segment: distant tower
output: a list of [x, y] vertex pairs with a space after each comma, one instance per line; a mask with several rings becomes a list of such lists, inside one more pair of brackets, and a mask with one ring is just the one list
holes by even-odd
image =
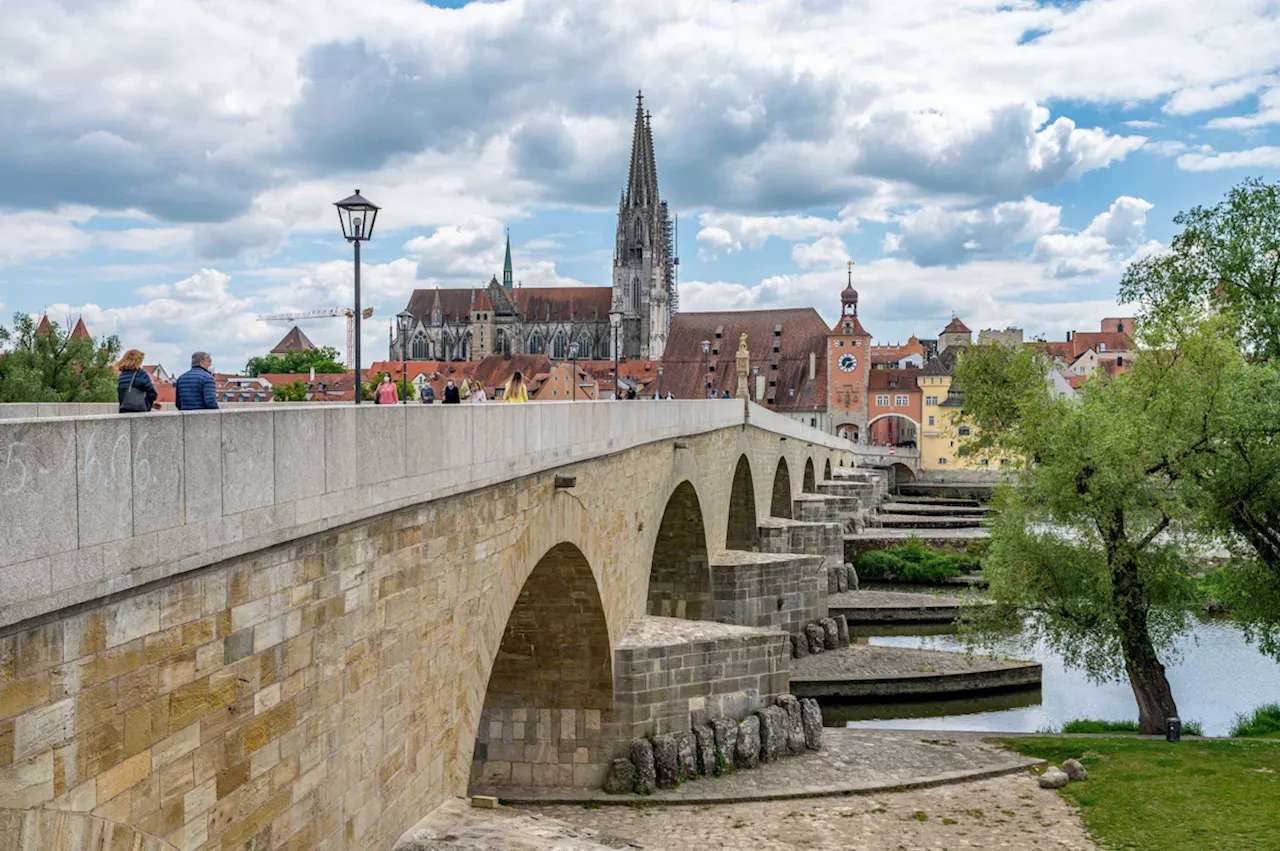
[[622, 352], [623, 357], [662, 358], [670, 325], [672, 294], [675, 276], [672, 224], [667, 205], [659, 196], [650, 115], [644, 111], [642, 94], [638, 94], [628, 183], [621, 194], [612, 281], [614, 305], [624, 312]]
[[868, 415], [867, 396], [870, 372], [871, 336], [863, 327], [858, 317], [858, 295], [852, 286], [852, 260], [848, 264], [848, 282], [841, 294], [841, 316], [828, 334], [828, 407], [835, 433], [855, 441], [867, 438]]
[[505, 256], [503, 270], [503, 287], [510, 292], [513, 288], [513, 272], [509, 229], [506, 233], [506, 241]]

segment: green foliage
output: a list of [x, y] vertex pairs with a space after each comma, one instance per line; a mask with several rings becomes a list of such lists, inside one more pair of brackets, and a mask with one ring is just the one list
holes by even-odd
[[1120, 284], [1120, 300], [1140, 303], [1143, 337], [1153, 346], [1163, 347], [1178, 339], [1182, 328], [1203, 320], [1212, 311], [1228, 320], [1226, 328], [1252, 358], [1280, 362], [1280, 185], [1252, 177], [1231, 189], [1224, 200], [1210, 207], [1197, 206], [1174, 217], [1174, 223], [1183, 229], [1174, 238], [1169, 251], [1130, 264]]
[[863, 579], [894, 579], [911, 582], [926, 582], [937, 581], [976, 571], [982, 567], [979, 559], [971, 555], [927, 546], [918, 538], [912, 538], [905, 544], [888, 550], [867, 552], [856, 563], [857, 574]]
[[1077, 719], [1065, 723], [1062, 727], [1061, 733], [1078, 734], [1131, 733], [1137, 734], [1139, 730], [1138, 723], [1134, 721], [1114, 721], [1090, 719]]
[[36, 334], [36, 323], [26, 314], [15, 313], [12, 330], [0, 326], [0, 402], [113, 402], [117, 400], [116, 377], [112, 364], [120, 352], [120, 341], [114, 336], [97, 341], [70, 336], [70, 331], [51, 321], [49, 333]]
[[246, 364], [246, 374], [256, 377], [261, 374], [285, 374], [308, 373], [313, 368], [319, 373], [342, 373], [346, 371], [340, 361], [337, 349], [332, 347], [321, 347], [299, 352], [289, 352], [283, 355], [268, 355], [252, 358]]
[[1280, 703], [1272, 703], [1256, 708], [1250, 716], [1238, 715], [1229, 734], [1233, 737], [1255, 737], [1280, 738]]
[[716, 747], [714, 754], [714, 764], [712, 772], [715, 777], [720, 777], [725, 773], [726, 765], [726, 758], [721, 748]]
[[307, 401], [306, 395], [308, 391], [307, 383], [300, 379], [290, 383], [273, 386], [273, 400], [280, 402], [296, 402]]
[[1087, 783], [1071, 783], [1059, 793], [1078, 807], [1085, 826], [1101, 847], [1150, 851], [1254, 851], [1280, 847], [1280, 823], [1275, 810], [1277, 775], [1280, 770], [1280, 742], [1252, 740], [1208, 740], [1171, 743], [1126, 737], [1108, 739], [1020, 738], [1001, 741], [1007, 748], [1057, 764], [1068, 758], [1078, 758], [1090, 773]]
[[1038, 425], [1036, 414], [1052, 399], [1051, 389], [1046, 378], [1050, 365], [1046, 358], [1031, 347], [1014, 347], [989, 342], [963, 349], [956, 363], [955, 387], [964, 388], [965, 404], [955, 424], [969, 426], [971, 434], [960, 439], [957, 455], [964, 456], [988, 455], [992, 452], [1013, 450], [1016, 455], [1027, 457], [1016, 449], [1033, 440], [1034, 435], [1023, 435], [1023, 430]]

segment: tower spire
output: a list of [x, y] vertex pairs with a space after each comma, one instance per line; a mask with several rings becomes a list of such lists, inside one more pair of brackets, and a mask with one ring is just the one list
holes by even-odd
[[627, 203], [631, 205], [645, 206], [657, 202], [656, 179], [656, 171], [649, 120], [644, 110], [642, 92], [638, 92], [631, 161], [626, 196]]
[[503, 271], [503, 287], [509, 291], [513, 290], [513, 272], [509, 228], [506, 232], [506, 240], [505, 255]]

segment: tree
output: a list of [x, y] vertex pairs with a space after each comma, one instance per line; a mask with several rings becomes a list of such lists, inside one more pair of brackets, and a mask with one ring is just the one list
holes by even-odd
[[1231, 319], [1232, 333], [1249, 356], [1280, 363], [1280, 185], [1253, 177], [1232, 188], [1222, 202], [1207, 208], [1198, 206], [1178, 214], [1173, 221], [1183, 229], [1172, 241], [1171, 250], [1135, 262], [1127, 268], [1120, 285], [1120, 300], [1142, 304], [1141, 323], [1153, 346], [1176, 334], [1179, 325], [1213, 311]]
[[1275, 441], [1279, 423], [1256, 425], [1259, 407], [1245, 404], [1266, 381], [1270, 366], [1247, 363], [1219, 318], [1187, 327], [1169, 347], [1141, 352], [1128, 371], [1110, 380], [1087, 382], [1078, 401], [1054, 396], [1043, 378], [1046, 365], [1031, 351], [996, 353], [988, 347], [974, 347], [957, 364], [957, 383], [965, 388], [965, 417], [975, 437], [1024, 460], [1016, 487], [1002, 489], [984, 568], [996, 606], [979, 617], [974, 628], [991, 636], [1016, 625], [1043, 639], [1096, 678], [1127, 674], [1138, 706], [1140, 731], [1157, 734], [1178, 710], [1161, 660], [1199, 605], [1202, 592], [1184, 553], [1203, 542], [1206, 486], [1219, 456], [1248, 431], [1253, 441]]
[[290, 374], [307, 373], [314, 368], [317, 373], [331, 374], [346, 372], [345, 368], [338, 359], [338, 351], [332, 347], [320, 347], [302, 351], [289, 352], [282, 356], [271, 354], [250, 359], [246, 365], [246, 374], [256, 377], [261, 374]]
[[307, 401], [308, 385], [301, 378], [292, 382], [273, 386], [273, 401], [286, 402], [296, 402]]
[[50, 322], [45, 330], [40, 330], [28, 314], [16, 313], [12, 330], [0, 326], [0, 402], [108, 402], [117, 400], [116, 377], [112, 364], [120, 352], [120, 342], [114, 335], [99, 341], [73, 336], [56, 323]]

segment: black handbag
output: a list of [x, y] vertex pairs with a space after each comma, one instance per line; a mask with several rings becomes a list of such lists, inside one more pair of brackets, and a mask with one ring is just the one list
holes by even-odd
[[146, 393], [143, 389], [134, 386], [137, 371], [135, 370], [126, 389], [120, 399], [119, 413], [139, 413], [148, 411], [146, 401]]

